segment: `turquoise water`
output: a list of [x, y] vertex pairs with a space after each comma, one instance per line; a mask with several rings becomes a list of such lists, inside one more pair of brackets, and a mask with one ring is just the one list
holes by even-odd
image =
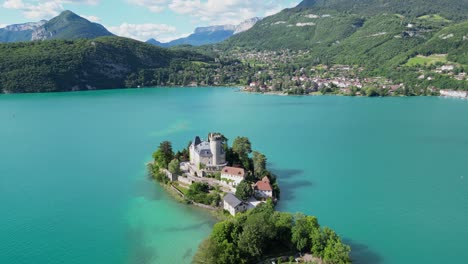
[[300, 211], [318, 216], [321, 224], [332, 227], [352, 246], [354, 263], [468, 263], [468, 101], [436, 98], [422, 98], [283, 97], [242, 94], [230, 89], [199, 88], [195, 89], [149, 89], [27, 95], [0, 95], [0, 200], [1, 204], [0, 231], [0, 263], [189, 263], [200, 241], [209, 234], [214, 220], [205, 212], [176, 203], [160, 187], [147, 180], [144, 165], [161, 140], [171, 140], [177, 148], [184, 147], [195, 134], [205, 136], [209, 131], [222, 131], [230, 140], [239, 135], [249, 136], [255, 147], [269, 157], [269, 165], [280, 177], [283, 196], [278, 209], [293, 212]]

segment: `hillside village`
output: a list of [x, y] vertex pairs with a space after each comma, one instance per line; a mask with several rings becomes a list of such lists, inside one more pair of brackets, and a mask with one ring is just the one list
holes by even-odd
[[[401, 71], [411, 75], [402, 79], [373, 76], [367, 72], [365, 67], [360, 66], [335, 64], [331, 65], [318, 65], [308, 66], [304, 59], [309, 55], [309, 51], [280, 50], [282, 51], [236, 52], [231, 55], [256, 69], [242, 90], [249, 92], [287, 94], [335, 94], [353, 96], [388, 96], [411, 95], [439, 95], [440, 91], [457, 89], [452, 84], [462, 84], [466, 85], [467, 77], [465, 66], [445, 60], [448, 54], [438, 54], [426, 57], [418, 56], [409, 60], [405, 65], [401, 67]], [[293, 66], [302, 61], [301, 67]], [[459, 87], [461, 91], [463, 87]]]
[[[266, 170], [266, 157], [259, 152], [252, 152], [250, 141], [244, 137], [239, 137], [234, 140], [232, 149], [228, 147], [226, 138], [221, 133], [210, 133], [207, 139], [203, 140], [198, 135], [194, 138], [186, 149], [173, 154], [171, 142], [163, 142], [153, 156], [155, 161], [149, 165], [154, 178], [161, 182], [167, 183], [172, 189], [189, 202], [202, 207], [212, 209], [222, 209], [234, 216], [238, 213], [252, 209], [269, 200], [276, 202], [279, 198], [279, 189], [276, 181], [276, 177]], [[253, 153], [252, 158], [248, 156]]]

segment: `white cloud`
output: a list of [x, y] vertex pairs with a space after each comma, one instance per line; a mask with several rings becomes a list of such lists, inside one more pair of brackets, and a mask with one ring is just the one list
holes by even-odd
[[4, 28], [9, 25], [7, 24], [0, 24], [0, 29], [3, 28]]
[[146, 8], [155, 13], [159, 13], [167, 8], [178, 14], [186, 15], [199, 22], [205, 22], [208, 24], [236, 24], [244, 20], [257, 16], [268, 16], [274, 14], [287, 7], [291, 7], [298, 4], [301, 0], [127, 0], [127, 2]]
[[170, 0], [127, 0], [129, 3], [144, 7], [149, 9], [151, 12], [158, 13], [164, 10], [166, 7], [169, 1]]
[[268, 0], [264, 1], [254, 0], [226, 0], [222, 1], [216, 0], [208, 0], [204, 1], [198, 0], [172, 0], [168, 7], [176, 13], [188, 15], [198, 20], [213, 24], [236, 24], [244, 20], [257, 16], [266, 16], [271, 15], [287, 7], [290, 7], [296, 5], [298, 1], [293, 2], [284, 0]]
[[38, 19], [49, 18], [57, 15], [64, 10], [63, 4], [81, 4], [94, 5], [98, 4], [100, 0], [45, 0], [41, 1], [35, 0], [5, 0], [2, 5], [4, 8], [11, 9], [21, 10], [26, 17], [30, 19]]
[[107, 27], [108, 30], [115, 34], [119, 36], [131, 38], [143, 41], [145, 41], [151, 38], [155, 38], [160, 41], [166, 41], [173, 38], [177, 33], [176, 27], [165, 24], [134, 24], [124, 23], [118, 26], [111, 26]]

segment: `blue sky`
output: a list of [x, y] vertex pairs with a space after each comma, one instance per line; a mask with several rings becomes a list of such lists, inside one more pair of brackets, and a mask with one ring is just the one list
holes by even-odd
[[117, 35], [143, 40], [153, 37], [159, 40], [166, 41], [190, 34], [195, 27], [201, 26], [225, 24], [236, 24], [246, 19], [257, 16], [264, 17], [275, 13], [285, 8], [292, 7], [298, 4], [301, 0], [0, 0], [0, 27], [11, 24], [38, 21], [42, 19], [50, 19], [64, 10], [70, 10], [92, 21], [100, 23]]

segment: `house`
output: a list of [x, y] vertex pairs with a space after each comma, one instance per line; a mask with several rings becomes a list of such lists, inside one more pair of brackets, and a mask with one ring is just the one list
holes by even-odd
[[228, 193], [223, 199], [223, 206], [224, 210], [227, 210], [231, 215], [235, 216], [237, 213], [246, 211], [247, 209], [247, 204], [242, 201], [233, 194], [232, 193]]
[[241, 181], [245, 179], [245, 173], [244, 169], [240, 168], [225, 166], [221, 171], [221, 179], [231, 183], [230, 184], [234, 187], [238, 185]]
[[204, 175], [203, 171], [218, 171], [227, 165], [226, 158], [226, 154], [224, 148], [225, 142], [223, 138], [220, 134], [216, 134], [210, 133], [208, 141], [203, 141], [197, 136], [192, 142], [189, 148], [190, 160], [190, 167], [199, 175]]
[[264, 176], [262, 180], [257, 182], [254, 186], [255, 195], [260, 198], [272, 198], [273, 196], [273, 190], [269, 180], [267, 176]]

